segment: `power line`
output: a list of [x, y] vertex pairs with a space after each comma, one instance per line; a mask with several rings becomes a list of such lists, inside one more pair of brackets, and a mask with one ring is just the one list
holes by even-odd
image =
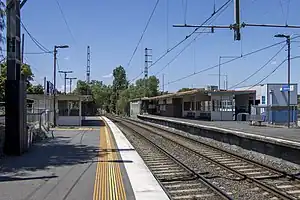
[[189, 42], [191, 43], [189, 43], [178, 53], [162, 68], [154, 75], [156, 76], [160, 73], [173, 62], [185, 51], [188, 47], [198, 39], [200, 38], [195, 37], [194, 39]]
[[[56, 61], [57, 65], [58, 71], [61, 71], [60, 68], [59, 64], [58, 59], [56, 59], [57, 63]], [[61, 73], [59, 73], [61, 78], [64, 79], [64, 78]]]
[[236, 84], [230, 87], [229, 89], [235, 88], [236, 86], [240, 85], [248, 80], [259, 72], [269, 64], [286, 46], [285, 44], [284, 46], [279, 49], [280, 50], [276, 52], [275, 55], [272, 56], [266, 63], [253, 73], [243, 80]]
[[[54, 52], [52, 51], [46, 52], [42, 51], [44, 52], [25, 52], [22, 54], [33, 55], [38, 55], [47, 54], [51, 54]], [[7, 52], [7, 50], [5, 49], [3, 49], [1, 50]]]
[[[202, 27], [198, 27], [196, 28], [182, 40], [176, 44], [170, 49], [159, 57], [150, 67], [149, 65], [149, 68], [153, 66], [157, 63], [169, 53], [179, 46], [181, 44], [188, 39]], [[232, 1], [233, 0], [229, 0], [225, 3], [215, 12], [200, 25], [201, 26], [202, 26], [208, 22], [213, 17]]]
[[59, 2], [57, 1], [59, 0], [55, 0], [57, 4], [62, 16], [68, 30], [74, 42], [76, 43], [75, 37], [74, 36], [66, 19], [65, 15]]
[[[208, 33], [203, 31], [207, 30], [207, 28], [206, 28], [203, 29], [203, 30], [196, 35], [194, 39], [189, 42], [182, 50], [171, 59], [171, 61], [155, 74], [155, 76], [159, 74], [160, 73], [174, 61], [193, 43], [198, 39], [199, 39], [198, 37], [203, 33]], [[213, 23], [228, 7], [229, 5], [228, 3], [227, 6], [220, 12], [215, 17], [209, 24], [209, 25]]]
[[[177, 43], [171, 48], [169, 49], [164, 53], [155, 61], [148, 67], [150, 68], [156, 64], [161, 60], [168, 54], [172, 51], [179, 46], [188, 39], [195, 33], [205, 24], [213, 17], [231, 2], [232, 2], [232, 0], [228, 0], [228, 1], [224, 3], [221, 7], [216, 10], [216, 12], [212, 13], [211, 16], [206, 19], [200, 26], [196, 28], [189, 34], [183, 39]], [[129, 82], [131, 82], [133, 81], [143, 74], [143, 72], [141, 73]]]
[[20, 21], [20, 22], [22, 26], [25, 31], [29, 36], [33, 42], [34, 42], [36, 46], [44, 52], [47, 53], [52, 52], [44, 46], [37, 40], [36, 40], [28, 30], [21, 20]]
[[[260, 84], [261, 83], [270, 76], [274, 73], [275, 73], [277, 69], [285, 63], [288, 59], [283, 60], [276, 68], [275, 68], [266, 76], [258, 82], [250, 87], [249, 89], [250, 89]], [[300, 58], [300, 56], [294, 56], [296, 57], [292, 57], [291, 60]]]
[[155, 5], [147, 22], [145, 27], [139, 40], [135, 48], [129, 61], [127, 65], [128, 66], [130, 65], [133, 58], [138, 48], [138, 47], [140, 44], [149, 25], [152, 18], [157, 7], [160, 0], [157, 0]]
[[[231, 59], [222, 63], [220, 63], [220, 66], [227, 64], [244, 57], [249, 56], [273, 47], [281, 44], [286, 42], [287, 41], [283, 41], [281, 42], [280, 42], [264, 47], [253, 51], [245, 54], [242, 56]], [[218, 64], [211, 67], [206, 68], [197, 72], [192, 73], [178, 79], [171, 81], [166, 84], [167, 85], [180, 81], [193, 76], [197, 74], [199, 74], [206, 71], [210, 70], [219, 66], [219, 64]], [[294, 39], [300, 37], [300, 36], [295, 36], [297, 37], [291, 38]]]

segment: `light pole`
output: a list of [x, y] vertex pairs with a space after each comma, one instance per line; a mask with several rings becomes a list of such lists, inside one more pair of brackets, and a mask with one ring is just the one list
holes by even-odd
[[66, 86], [67, 74], [69, 73], [73, 73], [73, 71], [65, 71], [61, 70], [57, 72], [65, 74], [64, 75], [64, 92], [66, 95]]
[[[208, 74], [211, 76], [224, 76], [225, 77], [224, 88], [226, 90], [228, 90], [228, 75], [226, 74]], [[220, 88], [219, 89], [220, 91]]]
[[219, 56], [219, 65], [218, 66], [219, 70], [218, 75], [219, 73], [219, 87], [218, 85], [220, 91], [221, 83], [221, 59], [224, 58], [237, 58], [242, 56]]
[[273, 37], [283, 38], [286, 38], [286, 40], [288, 48], [288, 128], [290, 128], [290, 59], [291, 61], [290, 56], [290, 50], [291, 52], [290, 43], [291, 43], [290, 39], [290, 35], [280, 34], [278, 34]]
[[73, 77], [69, 78], [71, 77], [65, 79], [69, 80], [69, 89], [71, 91], [69, 91], [71, 95], [72, 89], [72, 81], [78, 79], [76, 78], [71, 78]]
[[54, 65], [53, 72], [54, 84], [53, 82], [54, 86], [53, 100], [54, 116], [53, 121], [55, 127], [56, 125], [56, 74], [57, 70], [56, 70], [57, 54], [57, 49], [64, 48], [69, 48], [69, 46], [67, 45], [62, 45], [56, 46], [55, 44], [54, 49]]

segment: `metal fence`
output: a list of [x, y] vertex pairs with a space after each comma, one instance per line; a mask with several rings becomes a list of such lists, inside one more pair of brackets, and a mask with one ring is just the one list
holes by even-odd
[[43, 127], [44, 128], [48, 131], [53, 124], [53, 119], [54, 111], [52, 111], [44, 109], [28, 109], [27, 112], [27, 123], [29, 127], [32, 126], [30, 127], [34, 126], [34, 127], [39, 129], [40, 131]]
[[[256, 121], [260, 121], [271, 124], [278, 125], [287, 125], [288, 114], [287, 107], [265, 106], [252, 106], [251, 109], [251, 114], [250, 119]], [[290, 125], [295, 126], [299, 125], [298, 124], [298, 111], [296, 106], [291, 106], [290, 113]]]

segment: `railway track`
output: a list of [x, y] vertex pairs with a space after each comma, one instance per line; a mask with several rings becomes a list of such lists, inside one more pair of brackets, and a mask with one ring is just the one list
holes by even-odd
[[192, 199], [190, 200], [199, 199], [212, 199], [210, 200], [219, 199], [232, 199], [230, 196], [209, 182], [200, 174], [188, 167], [169, 153], [141, 134], [128, 126], [122, 123], [121, 126], [118, 124], [120, 128], [124, 133], [130, 141], [136, 148], [143, 159], [153, 174], [163, 187], [167, 193], [170, 198], [174, 200], [180, 199], [185, 200]]
[[[220, 176], [230, 179], [241, 180], [245, 180], [252, 185], [247, 189], [263, 195], [263, 199], [270, 199], [274, 200], [279, 199], [300, 199], [300, 183], [298, 178], [292, 175], [244, 158], [234, 154], [200, 142], [196, 140], [173, 133], [162, 128], [158, 128], [145, 123], [142, 125], [130, 120], [118, 119], [124, 124], [137, 132], [147, 132], [147, 134], [143, 136], [152, 141], [154, 141], [150, 138], [158, 138], [165, 141], [170, 145], [189, 155], [193, 155], [194, 159], [199, 159], [200, 162], [205, 164], [214, 168], [214, 173]], [[206, 178], [211, 179], [215, 175], [211, 175]], [[226, 193], [231, 194], [230, 191]]]

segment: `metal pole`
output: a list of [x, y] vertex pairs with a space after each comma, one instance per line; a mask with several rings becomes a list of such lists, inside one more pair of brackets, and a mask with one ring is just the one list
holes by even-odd
[[66, 95], [66, 83], [67, 77], [67, 73], [64, 73], [64, 92]]
[[72, 90], [72, 79], [70, 79], [70, 94]]
[[219, 77], [219, 90], [221, 90], [221, 56], [219, 56], [219, 75], [218, 73]]
[[53, 70], [54, 84], [53, 102], [54, 116], [53, 120], [54, 124], [55, 127], [56, 125], [56, 68], [57, 52], [57, 48], [55, 45], [54, 50], [54, 66]]
[[164, 76], [165, 74], [163, 72], [162, 77], [162, 90], [164, 93]]
[[290, 50], [291, 52], [290, 45], [290, 36], [287, 37], [288, 53], [288, 89], [289, 87], [288, 92], [288, 128], [290, 128]]
[[47, 80], [45, 76], [44, 78], [44, 109], [46, 110], [47, 107], [46, 102], [47, 88]]
[[24, 41], [25, 43], [24, 38], [24, 34], [22, 34], [22, 42], [21, 40], [22, 44], [22, 49], [21, 60], [22, 66], [24, 62], [23, 63], [24, 57]]
[[225, 87], [227, 91], [228, 89], [228, 75], [225, 75], [226, 81], [226, 87]]

